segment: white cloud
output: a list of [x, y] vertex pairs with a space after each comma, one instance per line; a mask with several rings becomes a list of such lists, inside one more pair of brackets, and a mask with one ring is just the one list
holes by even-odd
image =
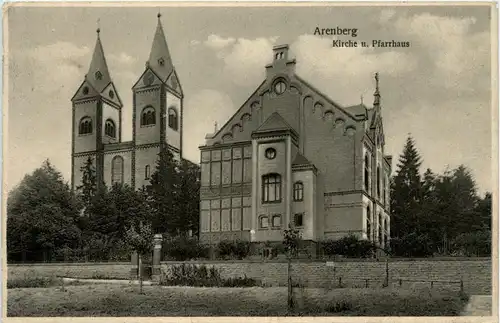
[[224, 38], [220, 36], [215, 34], [210, 34], [212, 35], [209, 35], [207, 40], [204, 43], [206, 46], [214, 50], [221, 50], [235, 42], [235, 38]]
[[199, 152], [198, 147], [204, 144], [206, 135], [214, 132], [214, 123], [217, 122], [219, 129], [232, 115], [235, 111], [234, 104], [229, 96], [221, 92], [209, 89], [204, 89], [187, 98], [184, 105], [184, 141], [185, 157], [193, 161], [199, 161]]
[[224, 65], [222, 70], [224, 75], [230, 79], [234, 84], [242, 86], [256, 86], [261, 82], [264, 76], [264, 66], [271, 61], [272, 53], [272, 48], [278, 37], [259, 38], [253, 39], [237, 38], [225, 38], [215, 35], [210, 35], [205, 43], [212, 44], [209, 47], [215, 51], [218, 58], [223, 61]]
[[373, 74], [377, 72], [394, 77], [413, 71], [417, 65], [416, 58], [409, 53], [400, 51], [390, 51], [382, 52], [367, 48], [332, 48], [332, 40], [310, 35], [302, 35], [292, 45], [292, 53], [297, 57], [297, 73], [301, 76], [310, 81], [321, 90], [342, 104], [354, 104], [353, 99], [356, 100], [360, 95], [373, 88]]
[[107, 55], [107, 60], [117, 62], [115, 63], [126, 65], [130, 65], [136, 62], [136, 58], [135, 58], [131, 56], [126, 53], [123, 52], [118, 55], [113, 54]]

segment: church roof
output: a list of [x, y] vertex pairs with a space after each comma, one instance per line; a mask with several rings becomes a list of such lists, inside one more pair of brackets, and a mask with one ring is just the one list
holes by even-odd
[[312, 165], [312, 163], [304, 156], [299, 152], [296, 155], [295, 159], [293, 160], [292, 165]]
[[147, 62], [149, 67], [165, 82], [170, 75], [174, 69], [170, 53], [168, 47], [166, 39], [160, 19], [161, 15], [158, 13], [158, 21], [156, 31], [154, 37], [150, 54], [149, 58]]
[[111, 77], [110, 75], [105, 57], [103, 48], [100, 37], [100, 31], [98, 28], [97, 33], [97, 38], [95, 47], [94, 51], [88, 72], [86, 76], [86, 80], [90, 83], [95, 90], [100, 93], [108, 86], [111, 81]]

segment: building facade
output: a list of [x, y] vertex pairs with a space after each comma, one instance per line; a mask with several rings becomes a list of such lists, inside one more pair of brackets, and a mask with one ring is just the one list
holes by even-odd
[[90, 157], [96, 169], [97, 182], [110, 186], [116, 183], [122, 183], [138, 188], [149, 184], [150, 177], [155, 168], [160, 149], [169, 149], [178, 160], [182, 157], [183, 92], [171, 58], [160, 19], [161, 15], [158, 15], [158, 23], [145, 69], [132, 88], [133, 102], [132, 141], [122, 141], [122, 102], [112, 80], [106, 61], [100, 37], [100, 29], [97, 30], [97, 40], [88, 72], [72, 99], [72, 165], [71, 180], [73, 189], [77, 188], [82, 180], [82, 168]]
[[374, 241], [383, 248], [390, 236], [389, 181], [392, 157], [384, 155], [384, 137], [378, 78], [377, 74], [373, 107], [369, 108], [362, 104], [346, 107], [339, 105], [320, 92], [295, 73], [296, 60], [289, 58], [288, 45], [274, 47], [272, 63], [266, 66], [266, 78], [221, 129], [206, 137], [206, 143], [201, 148], [200, 237], [201, 241], [213, 243], [223, 240], [241, 239], [253, 242], [282, 241], [284, 229], [291, 225], [300, 230], [304, 240], [316, 242], [326, 239], [336, 239], [352, 234]]

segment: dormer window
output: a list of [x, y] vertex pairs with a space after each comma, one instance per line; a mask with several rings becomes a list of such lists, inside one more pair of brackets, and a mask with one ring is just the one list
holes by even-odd
[[102, 78], [102, 73], [99, 71], [98, 70], [95, 74], [95, 79], [97, 80], [101, 80]]
[[165, 59], [162, 58], [158, 59], [158, 63], [160, 66], [164, 66], [165, 61], [163, 60]]

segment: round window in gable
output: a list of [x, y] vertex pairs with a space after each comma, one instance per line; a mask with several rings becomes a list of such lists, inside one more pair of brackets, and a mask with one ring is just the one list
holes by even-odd
[[86, 86], [85, 86], [82, 91], [84, 95], [87, 95], [89, 92], [89, 88]]
[[265, 157], [268, 159], [274, 159], [276, 156], [276, 150], [273, 148], [269, 148], [267, 149], [266, 149], [265, 153]]
[[280, 80], [274, 84], [274, 89], [275, 93], [279, 95], [284, 93], [287, 87], [285, 82], [282, 80]]
[[112, 100], [113, 99], [115, 94], [114, 93], [111, 89], [109, 92], [109, 96]]

